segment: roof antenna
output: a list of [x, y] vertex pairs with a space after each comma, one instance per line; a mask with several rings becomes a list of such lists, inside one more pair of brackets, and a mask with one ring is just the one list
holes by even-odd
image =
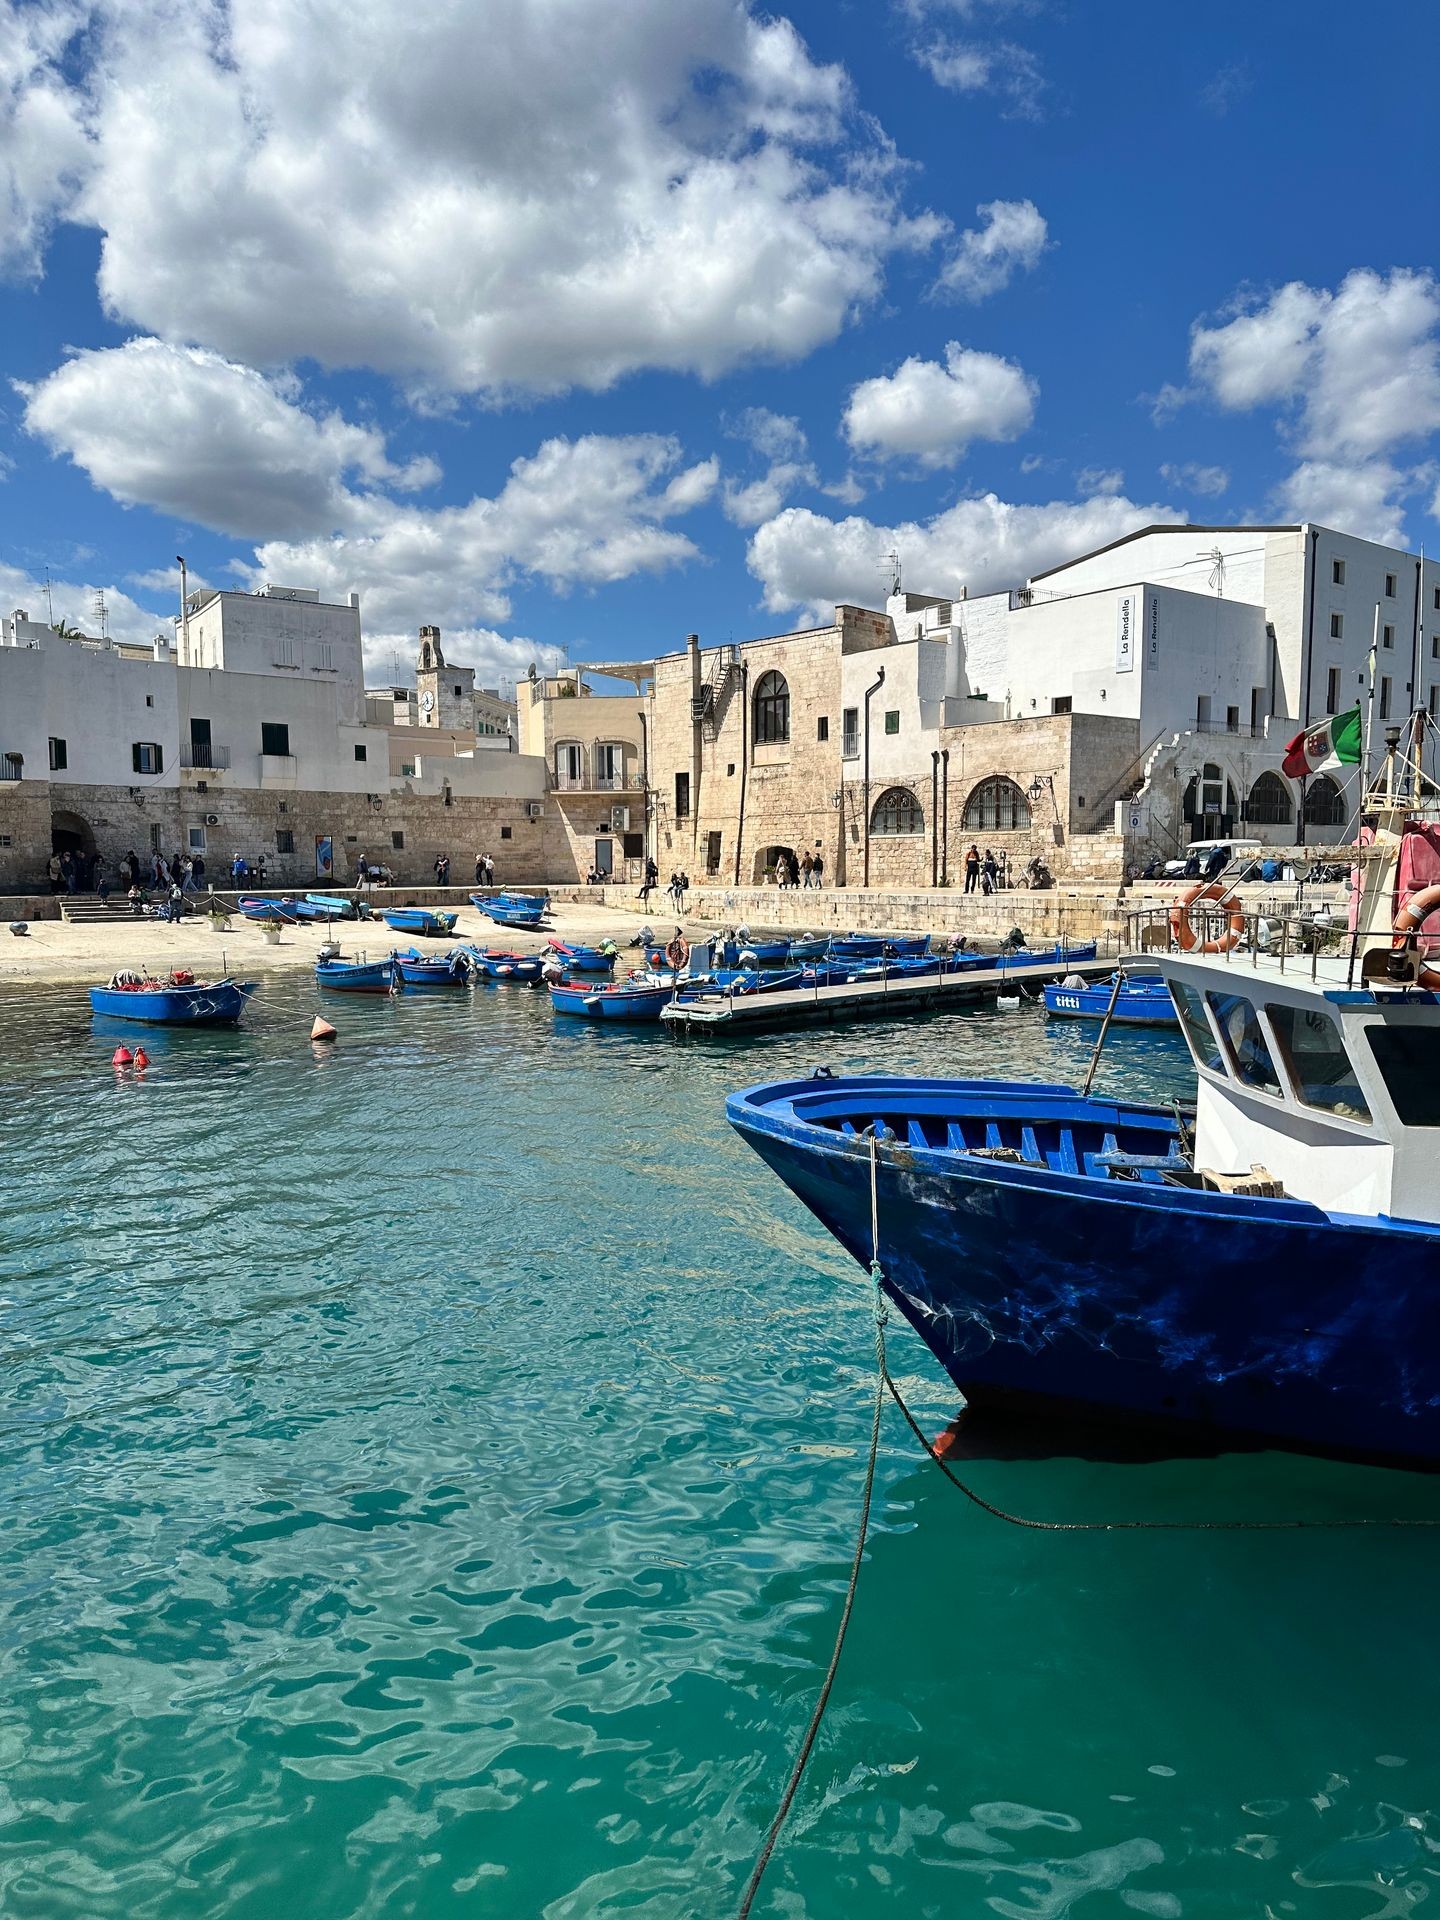
[[886, 570], [889, 576], [889, 593], [891, 597], [898, 596], [902, 590], [902, 573], [901, 558], [898, 548], [893, 548], [877, 562], [878, 566]]
[[1216, 591], [1217, 596], [1223, 597], [1224, 591], [1226, 560], [1224, 552], [1217, 546], [1199, 556], [1210, 560], [1212, 564], [1207, 584]]
[[45, 571], [45, 584], [44, 588], [47, 608], [47, 623], [53, 631], [54, 625], [53, 602], [52, 592], [51, 571], [47, 564]]
[[93, 613], [99, 625], [100, 633], [99, 637], [103, 640], [108, 640], [108, 614], [103, 589], [96, 588], [92, 603]]

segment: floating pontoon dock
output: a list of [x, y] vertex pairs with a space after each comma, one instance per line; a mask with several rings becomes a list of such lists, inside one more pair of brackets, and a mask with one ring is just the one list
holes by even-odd
[[981, 968], [966, 966], [918, 976], [869, 979], [831, 985], [735, 994], [720, 988], [698, 990], [665, 1006], [660, 1017], [673, 1032], [731, 1032], [763, 1026], [787, 1026], [889, 1017], [980, 1000], [1023, 985], [1036, 986], [1077, 973], [1089, 980], [1110, 976], [1118, 963], [1112, 958], [1020, 961]]

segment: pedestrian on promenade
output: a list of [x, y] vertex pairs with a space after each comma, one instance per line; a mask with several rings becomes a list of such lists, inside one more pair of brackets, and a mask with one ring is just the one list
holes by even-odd
[[484, 884], [485, 872], [485, 862], [483, 853], [476, 853], [474, 864], [474, 883], [478, 888]]
[[987, 846], [982, 863], [982, 891], [987, 895], [993, 894], [996, 889], [996, 881], [999, 870], [995, 855]]
[[969, 894], [976, 890], [980, 879], [981, 859], [978, 847], [972, 843], [964, 858], [964, 868], [965, 872], [964, 893]]
[[183, 863], [183, 876], [181, 889], [182, 893], [197, 893], [199, 890], [195, 882], [193, 861], [187, 858]]
[[205, 883], [206, 869], [203, 854], [198, 851], [193, 857], [191, 865], [197, 892], [202, 890]]
[[813, 885], [818, 889], [823, 886], [824, 861], [821, 851], [817, 848], [812, 860], [812, 871]]
[[813, 866], [813, 860], [808, 850], [804, 855], [801, 862], [801, 886], [807, 889], [812, 886]]

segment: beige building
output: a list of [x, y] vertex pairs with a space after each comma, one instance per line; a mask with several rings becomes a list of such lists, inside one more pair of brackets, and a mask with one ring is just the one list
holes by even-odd
[[[648, 662], [568, 669], [547, 677], [534, 673], [517, 688], [520, 755], [545, 762], [547, 799], [556, 815], [566, 859], [580, 879], [592, 872], [637, 880], [646, 854], [647, 791], [649, 784], [649, 698], [644, 690], [652, 670]], [[596, 694], [585, 678], [590, 673], [633, 682], [633, 693]]]

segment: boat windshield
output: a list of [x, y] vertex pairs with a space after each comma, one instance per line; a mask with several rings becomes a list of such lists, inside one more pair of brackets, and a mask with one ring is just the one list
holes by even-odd
[[1369, 1123], [1372, 1117], [1337, 1026], [1328, 1013], [1320, 1009], [1267, 1003], [1265, 1011], [1279, 1053], [1288, 1073], [1297, 1099], [1303, 1104], [1342, 1118]]
[[1205, 996], [1215, 1016], [1234, 1075], [1242, 1085], [1278, 1097], [1282, 1094], [1280, 1080], [1254, 1006], [1242, 994], [1211, 992]]
[[1366, 1039], [1399, 1118], [1403, 1125], [1419, 1127], [1440, 1127], [1440, 1028], [1432, 1026], [1376, 1024], [1365, 1026]]
[[1182, 1029], [1198, 1065], [1218, 1074], [1224, 1074], [1224, 1064], [1205, 1013], [1201, 996], [1197, 990], [1177, 979], [1171, 979], [1170, 989]]

